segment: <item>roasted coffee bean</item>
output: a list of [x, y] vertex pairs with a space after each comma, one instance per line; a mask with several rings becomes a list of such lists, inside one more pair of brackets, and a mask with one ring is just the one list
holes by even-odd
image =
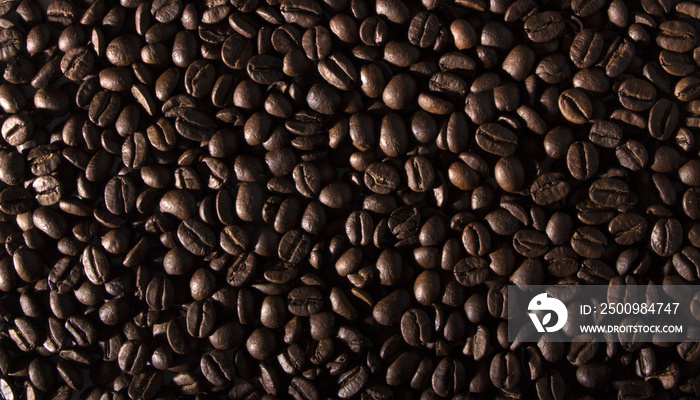
[[543, 58], [537, 66], [535, 71], [537, 76], [541, 79], [550, 84], [556, 84], [562, 82], [566, 79], [568, 79], [571, 74], [571, 69], [566, 56], [560, 53], [554, 53]]
[[410, 189], [415, 192], [424, 192], [431, 189], [434, 183], [434, 170], [432, 166], [426, 158], [420, 156], [416, 156], [406, 161], [405, 168], [406, 174], [408, 178], [408, 182], [407, 183]]
[[489, 153], [501, 156], [508, 156], [513, 154], [518, 145], [518, 138], [512, 131], [502, 125], [495, 123], [488, 123], [480, 126], [477, 130], [475, 134], [476, 141], [480, 148]]
[[349, 90], [356, 82], [358, 77], [357, 72], [350, 60], [341, 54], [332, 54], [327, 58], [318, 62], [318, 72], [329, 84], [341, 90]]
[[402, 289], [398, 289], [377, 302], [373, 309], [373, 317], [380, 325], [390, 326], [399, 322], [403, 314], [410, 307], [410, 295], [408, 291]]
[[[60, 67], [64, 75], [70, 79], [76, 81], [80, 81], [92, 72], [95, 62], [93, 55], [87, 47], [75, 47], [66, 53], [61, 60]], [[129, 76], [127, 72], [123, 75]]]
[[581, 385], [588, 388], [599, 388], [604, 386], [607, 382], [610, 373], [611, 371], [609, 366], [593, 363], [578, 367], [576, 374], [576, 378]]
[[141, 132], [137, 132], [126, 139], [122, 147], [122, 160], [126, 168], [137, 169], [143, 166], [146, 160], [148, 146], [146, 136]]
[[543, 256], [547, 252], [548, 246], [548, 238], [542, 233], [534, 230], [524, 229], [516, 233], [513, 238], [513, 247], [515, 251], [524, 256], [531, 258]]
[[26, 317], [19, 317], [14, 321], [13, 326], [8, 328], [8, 332], [11, 339], [21, 351], [32, 351], [38, 345], [41, 338], [40, 333], [35, 326], [34, 327]]
[[25, 46], [26, 39], [19, 30], [13, 27], [7, 27], [0, 30], [0, 61], [6, 62], [20, 53]]
[[138, 374], [145, 369], [148, 358], [148, 351], [144, 343], [135, 340], [131, 340], [123, 343], [119, 349], [118, 362], [119, 367], [122, 371], [132, 375]]
[[464, 385], [466, 372], [464, 367], [459, 360], [448, 358], [444, 358], [438, 363], [432, 376], [432, 388], [436, 395], [444, 397], [452, 395], [460, 392]]
[[356, 211], [349, 215], [345, 225], [345, 231], [352, 244], [357, 245], [363, 245], [365, 246], [370, 244], [372, 239], [372, 235], [374, 228], [374, 224], [370, 215], [364, 211]]
[[685, 22], [672, 20], [659, 24], [659, 32], [656, 37], [656, 42], [658, 45], [666, 50], [682, 53], [691, 50], [697, 41], [695, 30], [691, 25]]
[[121, 100], [118, 94], [116, 93], [104, 90], [98, 93], [93, 97], [90, 103], [88, 113], [91, 122], [100, 127], [104, 127], [112, 123], [119, 113], [121, 105]]
[[455, 278], [461, 285], [469, 287], [470, 286], [476, 286], [484, 282], [489, 274], [488, 263], [484, 258], [468, 257], [457, 262], [453, 267], [453, 271]]
[[48, 284], [50, 289], [59, 293], [60, 294], [65, 294], [74, 289], [77, 285], [81, 276], [81, 270], [79, 265], [68, 258], [64, 257], [59, 260], [53, 267], [50, 272], [48, 278]]
[[194, 300], [202, 300], [211, 296], [214, 290], [213, 284], [215, 280], [215, 277], [209, 269], [200, 268], [193, 273], [189, 283], [190, 289], [190, 294]]
[[623, 131], [621, 127], [614, 122], [610, 121], [596, 120], [591, 127], [589, 135], [589, 140], [593, 143], [601, 147], [610, 148], [615, 148], [621, 143], [623, 135]]
[[268, 55], [258, 55], [253, 57], [248, 61], [246, 69], [250, 78], [257, 83], [262, 84], [271, 84], [283, 77], [282, 66], [282, 59]]
[[[478, 38], [474, 28], [467, 20], [457, 19], [450, 24], [450, 31], [454, 39], [456, 47], [461, 50], [469, 49], [475, 47], [478, 43]], [[434, 27], [435, 31], [437, 31], [438, 27]]]
[[253, 254], [249, 254], [241, 253], [233, 262], [231, 266], [226, 271], [226, 282], [230, 285], [236, 287], [243, 286], [251, 277], [257, 268], [257, 260]]
[[67, 222], [61, 213], [57, 212], [55, 209], [47, 207], [41, 207], [34, 211], [32, 217], [32, 221], [35, 227], [53, 239], [59, 239], [64, 235], [68, 228]]
[[26, 106], [26, 100], [19, 86], [7, 83], [0, 86], [0, 108], [1, 106], [6, 113], [17, 113], [23, 110]]
[[494, 173], [496, 181], [501, 188], [502, 189], [508, 192], [516, 192], [521, 189], [525, 180], [525, 170], [521, 161], [515, 157], [502, 157], [496, 164], [494, 168]]
[[605, 70], [606, 74], [610, 77], [615, 77], [619, 76], [628, 68], [635, 53], [635, 48], [629, 40], [625, 38], [616, 38], [613, 42], [607, 49], [607, 51], [603, 56], [600, 64]]
[[575, 124], [582, 124], [589, 121], [592, 115], [593, 109], [590, 101], [586, 94], [579, 90], [575, 89], [568, 89], [559, 96], [558, 105], [563, 117]]
[[162, 387], [163, 383], [163, 377], [161, 372], [156, 370], [156, 371], [150, 370], [152, 371], [146, 371], [134, 376], [131, 381], [128, 387], [128, 394], [131, 399], [152, 399]]
[[279, 296], [267, 296], [263, 302], [260, 312], [261, 323], [267, 327], [273, 329], [282, 327], [286, 321], [286, 310], [285, 312], [286, 305], [284, 299]]
[[651, 242], [652, 250], [659, 255], [664, 256], [669, 256], [678, 251], [682, 243], [683, 229], [679, 221], [672, 218], [662, 218], [654, 226], [651, 233]]
[[678, 106], [674, 103], [672, 103], [666, 99], [659, 99], [651, 108], [648, 126], [649, 133], [654, 137], [660, 140], [668, 140], [674, 135], [679, 119], [679, 113]]
[[165, 23], [172, 22], [179, 15], [182, 10], [183, 4], [179, 1], [169, 2], [160, 0], [156, 0], [151, 6], [150, 12], [155, 18], [158, 22]]
[[679, 252], [674, 255], [672, 261], [675, 269], [683, 278], [691, 282], [696, 280], [698, 272], [696, 265], [699, 259], [700, 254], [694, 247], [685, 247]]
[[148, 284], [145, 295], [146, 301], [150, 308], [156, 310], [166, 310], [171, 306], [174, 300], [175, 293], [173, 284], [169, 279], [162, 277], [160, 278], [153, 278]]
[[212, 385], [219, 386], [223, 385], [228, 381], [232, 379], [234, 367], [231, 359], [225, 355], [221, 350], [214, 350], [202, 356], [200, 363], [200, 368], [204, 376]]
[[626, 204], [629, 200], [629, 186], [620, 180], [609, 178], [602, 178], [592, 183], [589, 189], [589, 196], [592, 201], [600, 206], [609, 207], [616, 207]]
[[105, 204], [110, 212], [116, 215], [128, 214], [135, 208], [136, 197], [134, 185], [130, 179], [126, 176], [119, 176], [111, 179], [110, 180], [105, 187], [104, 197], [105, 199]]
[[483, 225], [477, 222], [473, 222], [465, 226], [462, 235], [462, 241], [467, 253], [473, 256], [483, 256], [487, 254], [491, 246], [491, 241], [489, 233]]
[[185, 73], [184, 77], [185, 87], [188, 94], [195, 98], [201, 98], [209, 93], [214, 84], [215, 76], [214, 65], [203, 60], [198, 60], [190, 64]]
[[[221, 49], [221, 58], [226, 66], [234, 70], [244, 70], [253, 56], [254, 43], [237, 33], [233, 32], [223, 43]], [[190, 40], [182, 44], [190, 46]], [[183, 59], [181, 63], [185, 64], [187, 60]], [[196, 45], [196, 41], [191, 42], [191, 43]]]
[[93, 343], [97, 334], [93, 325], [87, 318], [80, 316], [70, 316], [65, 323], [65, 328], [72, 337], [74, 343], [77, 345], [82, 347], [87, 346]]
[[191, 217], [181, 222], [177, 229], [177, 236], [183, 247], [195, 255], [204, 255], [212, 248], [213, 248], [216, 242], [216, 238], [206, 224], [196, 217]]
[[419, 346], [430, 341], [432, 333], [432, 329], [430, 320], [426, 312], [420, 309], [411, 309], [404, 313], [401, 319], [401, 332], [404, 339], [410, 346]]
[[551, 157], [556, 159], [564, 157], [567, 153], [568, 147], [574, 140], [573, 131], [569, 128], [561, 126], [548, 131], [544, 139], [544, 144], [545, 152]]
[[632, 399], [647, 396], [653, 396], [654, 389], [648, 382], [640, 381], [631, 381], [621, 386], [618, 392], [618, 398], [623, 399]]
[[21, 214], [30, 210], [34, 201], [34, 197], [32, 196], [30, 191], [17, 186], [11, 186], [0, 191], [0, 210], [8, 214], [13, 215]]
[[306, 0], [284, 0], [280, 5], [280, 10], [286, 22], [289, 23], [296, 24], [304, 28], [309, 28], [315, 25], [321, 17], [321, 6], [314, 2]]
[[368, 189], [377, 194], [388, 194], [398, 189], [400, 182], [400, 176], [396, 169], [389, 164], [385, 163], [372, 163], [364, 170], [364, 182]]
[[512, 77], [515, 81], [519, 82], [524, 80], [532, 69], [535, 61], [535, 55], [531, 48], [525, 45], [516, 45], [508, 54], [504, 60], [501, 68]]
[[56, 371], [54, 366], [47, 358], [36, 358], [29, 364], [28, 371], [29, 379], [34, 386], [39, 390], [46, 391], [54, 386], [56, 379]]
[[339, 385], [338, 394], [339, 398], [350, 398], [360, 392], [366, 385], [370, 378], [370, 373], [367, 367], [360, 365], [340, 375], [338, 381]]
[[574, 231], [571, 240], [571, 246], [576, 253], [587, 258], [600, 258], [603, 254], [607, 245], [607, 239], [601, 231], [593, 227], [583, 226]]
[[314, 384], [310, 381], [301, 377], [297, 376], [291, 379], [288, 391], [289, 394], [296, 399], [312, 399], [319, 397], [318, 390]]
[[700, 95], [699, 86], [700, 82], [697, 78], [693, 76], [689, 76], [681, 79], [676, 85], [673, 92], [677, 99], [681, 101], [691, 101], [697, 99]]
[[574, 87], [583, 90], [588, 93], [603, 94], [608, 94], [611, 88], [609, 81], [602, 70], [595, 68], [590, 68], [588, 69], [583, 69], [574, 75], [573, 80]]
[[614, 237], [615, 243], [629, 245], [641, 241], [647, 233], [648, 225], [645, 219], [641, 215], [629, 213], [631, 214], [623, 214], [616, 217], [611, 221], [608, 227], [610, 232]]
[[420, 50], [411, 44], [404, 41], [391, 41], [384, 46], [384, 59], [391, 64], [401, 67], [409, 67], [419, 59], [420, 55]]
[[695, 160], [691, 160], [686, 163], [682, 165], [678, 171], [678, 175], [682, 182], [690, 186], [697, 186], [698, 178], [698, 167], [700, 167], [700, 163]]
[[111, 269], [109, 260], [104, 252], [98, 247], [88, 245], [82, 253], [81, 262], [82, 263], [85, 275], [93, 284], [100, 285], [105, 283], [109, 278]]
[[599, 157], [594, 145], [589, 142], [575, 142], [569, 146], [566, 159], [567, 159], [567, 164], [570, 174], [575, 178], [581, 180], [586, 180], [591, 178], [597, 173], [599, 165]]
[[556, 245], [567, 243], [573, 231], [573, 219], [569, 215], [562, 212], [555, 212], [550, 218], [547, 224], [546, 233], [551, 242]]
[[521, 369], [517, 357], [512, 353], [502, 353], [497, 355], [492, 359], [490, 367], [490, 376], [491, 380], [496, 387], [508, 390], [516, 386], [521, 378]]
[[279, 257], [290, 264], [296, 264], [302, 260], [309, 252], [311, 245], [309, 236], [305, 233], [299, 230], [293, 230], [286, 233], [281, 239], [279, 244], [278, 253]]
[[400, 74], [393, 77], [384, 88], [382, 95], [382, 99], [386, 105], [388, 107], [395, 110], [400, 110], [404, 108], [412, 101], [416, 91], [416, 81], [408, 75], [404, 74]]
[[[324, 59], [330, 55], [332, 49], [331, 40], [331, 33], [329, 29], [321, 25], [316, 25], [306, 30], [303, 35], [301, 45], [307, 57], [311, 60], [316, 61]], [[362, 30], [360, 30], [360, 36], [362, 36]]]
[[631, 78], [623, 82], [618, 89], [618, 95], [620, 103], [622, 106], [632, 111], [641, 111], [648, 110], [653, 104], [656, 98], [656, 90], [652, 84], [644, 80], [635, 78]]
[[50, 176], [41, 176], [32, 182], [32, 189], [34, 190], [37, 203], [42, 206], [49, 206], [57, 204], [63, 196], [63, 185], [54, 176]]
[[533, 199], [537, 204], [544, 205], [551, 204], [562, 199], [563, 198], [568, 195], [570, 189], [569, 185], [561, 174], [554, 172], [550, 173], [546, 173], [538, 176], [530, 188], [530, 192]]
[[275, 349], [275, 337], [271, 330], [264, 328], [258, 328], [250, 334], [246, 342], [246, 347], [251, 356], [256, 359], [261, 360], [266, 358], [272, 355]]
[[340, 104], [340, 96], [333, 88], [326, 84], [322, 83], [317, 83], [309, 89], [309, 92], [306, 96], [306, 101], [313, 110], [323, 114], [330, 115], [334, 113]]
[[648, 154], [645, 147], [639, 142], [635, 140], [629, 140], [616, 149], [616, 155], [620, 164], [620, 165], [633, 171], [637, 171], [645, 167], [648, 162]]
[[18, 146], [31, 139], [34, 133], [34, 125], [32, 120], [26, 112], [21, 114], [15, 114], [4, 120], [1, 130], [2, 136], [11, 146]]
[[565, 28], [564, 22], [560, 14], [555, 11], [545, 11], [534, 15], [525, 20], [524, 30], [530, 40], [536, 43], [546, 42], [555, 38], [563, 32]]
[[323, 305], [323, 298], [318, 290], [310, 286], [299, 287], [292, 290], [287, 297], [289, 310], [292, 314], [300, 316], [308, 316], [316, 313], [322, 309]]
[[[191, 63], [193, 64], [197, 55], [197, 41], [192, 33], [185, 31], [181, 31], [176, 34], [173, 40], [172, 59], [175, 65], [182, 68], [188, 67]], [[197, 60], [201, 62], [202, 60]]]
[[440, 29], [440, 22], [436, 15], [426, 12], [422, 12], [415, 15], [412, 19], [409, 27], [408, 34], [409, 41], [413, 44], [422, 48], [428, 48], [434, 44]]
[[216, 132], [216, 125], [214, 121], [205, 114], [194, 110], [184, 110], [179, 114], [175, 120], [175, 128], [180, 135], [190, 140], [201, 141], [208, 140]]
[[571, 45], [570, 52], [570, 58], [576, 67], [583, 69], [591, 67], [597, 62], [601, 55], [603, 50], [603, 38], [600, 33], [589, 29], [584, 29], [576, 35]]

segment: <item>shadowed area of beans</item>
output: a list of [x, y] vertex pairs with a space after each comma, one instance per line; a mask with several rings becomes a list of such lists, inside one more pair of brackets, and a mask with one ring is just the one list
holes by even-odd
[[348, 399], [515, 399], [564, 400], [697, 399], [700, 394], [700, 346], [696, 343], [604, 343], [579, 340], [574, 343], [509, 343], [507, 336], [507, 284], [629, 285], [694, 284], [700, 272], [700, 144], [695, 142], [700, 124], [700, 2], [667, 0], [0, 0], [0, 289], [0, 396], [3, 400]]

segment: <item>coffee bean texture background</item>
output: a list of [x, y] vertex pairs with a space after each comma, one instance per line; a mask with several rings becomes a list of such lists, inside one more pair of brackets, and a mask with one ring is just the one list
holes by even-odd
[[700, 346], [696, 343], [597, 343], [580, 336], [575, 343], [511, 343], [507, 341], [507, 284], [675, 285], [698, 282], [700, 265], [700, 2], [669, 0], [0, 0], [0, 317], [0, 396], [3, 400], [348, 399], [557, 399], [697, 399], [700, 394]]

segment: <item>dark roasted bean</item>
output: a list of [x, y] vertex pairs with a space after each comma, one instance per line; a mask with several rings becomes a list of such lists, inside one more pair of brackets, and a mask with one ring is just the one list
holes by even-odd
[[[344, 0], [72, 1], [0, 0], [0, 137], [0, 240], [0, 329], [8, 344], [0, 347], [0, 396], [7, 399], [127, 398], [141, 400], [179, 396], [243, 398], [424, 398], [676, 398], [697, 396], [694, 363], [700, 356], [695, 342], [607, 345], [578, 336], [567, 346], [544, 337], [536, 345], [507, 340], [508, 285], [696, 282], [700, 276], [700, 168], [694, 131], [700, 127], [700, 50], [696, 48], [700, 6], [687, 0], [580, 0], [545, 2], [529, 0]], [[691, 315], [700, 319], [700, 297], [689, 295]]]
[[560, 14], [555, 11], [545, 11], [532, 16], [525, 21], [524, 29], [529, 39], [536, 43], [545, 42], [554, 39], [563, 32], [565, 25]]

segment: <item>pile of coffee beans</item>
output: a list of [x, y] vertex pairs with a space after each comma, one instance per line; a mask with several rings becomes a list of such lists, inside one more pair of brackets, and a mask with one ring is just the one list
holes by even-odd
[[692, 399], [700, 396], [700, 345], [696, 343], [599, 343], [580, 336], [575, 343], [510, 343], [507, 339], [507, 284], [688, 284], [698, 281], [700, 270], [700, 144], [695, 142], [700, 126], [700, 2], [670, 0], [0, 0], [0, 241], [0, 397], [4, 400], [284, 399]]

